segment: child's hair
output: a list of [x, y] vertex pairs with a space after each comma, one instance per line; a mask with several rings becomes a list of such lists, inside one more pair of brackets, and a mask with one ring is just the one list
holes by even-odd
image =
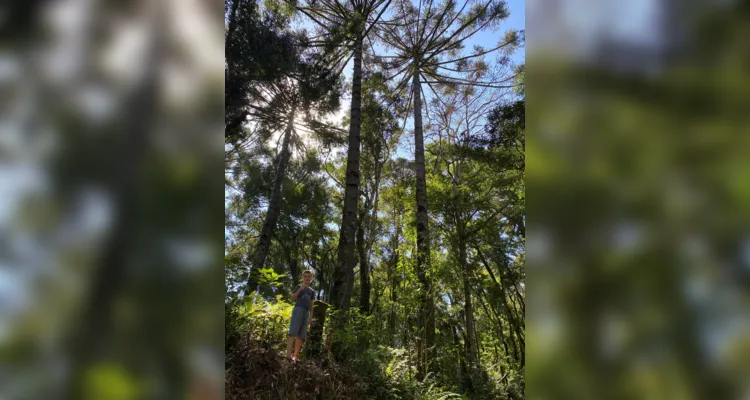
[[302, 272], [303, 277], [306, 274], [308, 274], [312, 276], [313, 274], [311, 270], [306, 270]]

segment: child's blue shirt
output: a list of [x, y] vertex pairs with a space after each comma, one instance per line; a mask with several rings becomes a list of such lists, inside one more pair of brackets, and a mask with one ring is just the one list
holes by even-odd
[[[304, 308], [310, 310], [311, 301], [315, 296], [315, 292], [310, 288], [306, 288], [299, 293], [296, 300], [295, 306], [299, 306]], [[300, 285], [297, 285], [292, 293], [295, 293], [300, 287]]]

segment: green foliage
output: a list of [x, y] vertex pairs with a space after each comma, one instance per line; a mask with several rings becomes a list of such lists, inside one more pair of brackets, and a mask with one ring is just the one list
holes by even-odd
[[424, 381], [416, 383], [414, 390], [413, 399], [418, 400], [432, 400], [461, 399], [461, 395], [448, 391], [443, 390], [440, 386], [433, 382], [430, 375]]
[[242, 126], [248, 112], [247, 105], [260, 96], [255, 87], [259, 82], [271, 82], [277, 80], [290, 73], [296, 68], [297, 54], [292, 35], [284, 31], [283, 27], [288, 22], [288, 18], [277, 5], [277, 2], [266, 1], [267, 7], [262, 8], [257, 0], [235, 0], [227, 2], [226, 18], [228, 22], [225, 41], [226, 74], [225, 79], [225, 115], [226, 127], [225, 142], [236, 143], [245, 137]]
[[[534, 70], [533, 98], [543, 99], [528, 110], [537, 127], [549, 127], [529, 135], [529, 175], [532, 188], [528, 204], [535, 221], [533, 241], [544, 240], [546, 250], [529, 259], [535, 306], [529, 317], [528, 367], [529, 397], [597, 399], [665, 398], [686, 399], [732, 399], [747, 396], [749, 367], [732, 360], [749, 357], [748, 347], [732, 347], [748, 339], [748, 320], [747, 227], [750, 220], [750, 204], [740, 183], [750, 178], [747, 108], [750, 90], [750, 61], [740, 48], [747, 38], [750, 3], [741, 1], [724, 3], [706, 2], [684, 14], [679, 7], [670, 7], [671, 21], [680, 21], [685, 36], [668, 29], [663, 53], [645, 55], [628, 47], [608, 46], [607, 59], [627, 59], [636, 67], [610, 68], [617, 64], [583, 63], [539, 53], [528, 62]], [[544, 97], [535, 92], [544, 87]]]
[[258, 270], [261, 274], [259, 278], [260, 283], [276, 287], [283, 285], [283, 280], [285, 277], [285, 275], [276, 273], [273, 269], [269, 268], [262, 268]]
[[325, 115], [338, 111], [341, 105], [340, 101], [342, 89], [342, 81], [340, 77], [335, 75], [331, 69], [327, 68], [322, 54], [313, 52], [309, 52], [304, 55], [304, 61], [299, 63], [298, 68], [300, 76], [300, 95], [302, 100], [303, 108], [308, 111], [308, 119], [314, 120], [309, 113], [310, 110], [315, 110], [318, 115]]
[[297, 3], [296, 1], [292, 0], [263, 0], [264, 2], [265, 9], [278, 14], [284, 17], [289, 18], [293, 16]]
[[422, 382], [414, 380], [406, 379], [404, 375], [395, 375], [397, 380], [393, 383], [404, 393], [404, 398], [416, 400], [456, 399], [465, 399], [465, 397], [459, 394], [447, 390], [436, 382], [433, 374], [429, 373]]
[[332, 328], [334, 324], [328, 324], [327, 335], [333, 335], [333, 340], [341, 344], [341, 348], [340, 360], [351, 362], [357, 362], [362, 360], [362, 356], [372, 347], [376, 347], [383, 339], [379, 333], [374, 315], [362, 315], [360, 310], [354, 308], [347, 311], [339, 310], [334, 310], [330, 312], [331, 321], [341, 317], [345, 318], [346, 322], [340, 329], [333, 331]]
[[248, 339], [260, 347], [281, 349], [285, 347], [286, 339], [291, 317], [291, 313], [294, 306], [285, 300], [279, 294], [273, 302], [265, 300], [254, 291], [248, 295], [244, 301], [227, 306], [229, 310], [225, 324], [227, 328], [227, 337], [232, 339], [227, 342], [227, 346], [231, 346], [237, 340]]

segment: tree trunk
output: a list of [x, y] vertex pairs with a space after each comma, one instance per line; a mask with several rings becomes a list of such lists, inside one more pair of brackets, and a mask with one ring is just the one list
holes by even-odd
[[301, 278], [301, 273], [300, 273], [297, 259], [296, 258], [291, 260], [290, 265], [290, 272], [294, 283], [299, 282], [300, 282]]
[[461, 377], [463, 381], [463, 385], [467, 386], [466, 382], [468, 381], [466, 371], [466, 367], [464, 359], [461, 355], [463, 353], [459, 350], [461, 347], [461, 345], [455, 325], [454, 327], [452, 324], [450, 328], [453, 336], [453, 343], [456, 349], [456, 365], [458, 368], [457, 375]]
[[425, 378], [424, 359], [425, 355], [424, 348], [424, 341], [422, 336], [417, 336], [416, 340], [417, 358], [416, 363], [417, 361], [417, 371], [416, 380], [422, 382]]
[[318, 260], [320, 250], [317, 237], [315, 237], [312, 242], [309, 262], [310, 268], [315, 274], [315, 278], [318, 282], [318, 287], [321, 289], [316, 292], [316, 298], [321, 300], [324, 298], [323, 295], [327, 286], [326, 275], [322, 272], [322, 268], [323, 262], [319, 263]]
[[518, 286], [518, 282], [513, 282], [516, 295], [521, 307], [521, 312], [524, 316], [525, 314], [525, 303], [523, 297], [520, 292], [520, 290]]
[[338, 256], [331, 296], [332, 305], [337, 308], [349, 310], [351, 297], [353, 280], [353, 269], [355, 261], [354, 252], [360, 181], [360, 170], [359, 166], [360, 152], [361, 112], [361, 82], [362, 60], [362, 39], [360, 38], [355, 42], [354, 55], [354, 63], [349, 138], [347, 158], [345, 192], [338, 248]]
[[[465, 390], [471, 393], [473, 390], [473, 382], [471, 370], [469, 365], [467, 365], [465, 357], [460, 357], [461, 375], [463, 379], [463, 385]], [[463, 354], [468, 354], [468, 342], [466, 336], [466, 332], [461, 330], [460, 326], [456, 326], [457, 330], [461, 337], [463, 341]]]
[[[362, 44], [362, 38], [360, 37], [355, 41], [351, 108], [350, 113], [350, 121], [343, 208], [338, 247], [338, 254], [334, 270], [330, 297], [331, 305], [335, 308], [341, 310], [349, 310], [352, 296], [354, 280], [353, 270], [355, 262], [355, 236], [357, 225], [357, 218], [360, 183], [360, 166], [361, 102]], [[332, 322], [335, 331], [346, 322], [346, 314], [339, 314]], [[341, 344], [335, 340], [332, 344], [333, 354], [337, 357], [341, 356]]]
[[428, 223], [424, 143], [421, 110], [421, 87], [418, 71], [413, 75], [414, 111], [415, 151], [416, 175], [416, 195], [417, 213], [416, 217], [417, 229], [417, 277], [423, 289], [420, 293], [421, 301], [421, 312], [419, 328], [424, 331], [426, 352], [424, 360], [424, 365], [420, 365], [420, 375], [424, 376], [429, 370], [428, 364], [432, 361], [432, 348], [434, 344], [435, 318], [434, 311], [434, 302], [430, 279], [427, 274], [430, 267], [430, 249]]
[[359, 257], [360, 271], [360, 310], [362, 314], [369, 314], [370, 308], [370, 290], [369, 269], [366, 251], [365, 248], [365, 219], [366, 212], [364, 208], [363, 208], [359, 215], [358, 226], [356, 236], [356, 245]]
[[399, 238], [401, 230], [397, 220], [396, 230], [392, 246], [394, 254], [393, 255], [393, 259], [389, 267], [389, 281], [391, 285], [390, 291], [391, 297], [390, 316], [389, 314], [388, 323], [389, 330], [392, 340], [392, 346], [396, 346], [395, 334], [396, 318], [396, 314], [395, 307], [397, 299], [397, 291], [398, 281], [396, 277], [396, 272], [398, 267], [399, 259], [398, 247], [399, 245]]
[[313, 303], [312, 317], [313, 321], [310, 327], [309, 333], [308, 342], [305, 346], [305, 350], [308, 355], [314, 358], [318, 357], [323, 352], [323, 343], [322, 339], [326, 317], [326, 313], [328, 304], [316, 299]]
[[466, 243], [463, 235], [462, 222], [459, 222], [458, 236], [457, 241], [458, 248], [459, 266], [462, 272], [462, 277], [464, 292], [464, 308], [466, 323], [466, 328], [469, 353], [468, 352], [469, 369], [473, 372], [477, 365], [477, 348], [473, 306], [470, 281], [469, 280], [472, 275], [471, 264], [467, 263], [466, 247]]
[[[365, 244], [360, 252], [360, 259], [365, 261], [360, 261], [360, 269], [367, 272], [365, 277], [361, 276], [361, 308], [363, 313], [370, 314], [375, 310], [370, 309], [369, 302], [371, 287], [370, 282], [371, 278], [370, 273], [370, 261], [375, 238], [375, 228], [377, 224], [377, 217], [379, 198], [379, 192], [380, 178], [383, 165], [381, 162], [376, 170], [375, 185], [373, 192], [374, 204], [371, 213], [367, 214], [363, 214], [360, 218], [363, 220], [361, 226], [366, 228], [366, 232], [363, 232], [362, 242]], [[366, 213], [370, 206], [369, 199], [364, 211]], [[366, 233], [366, 240], [363, 234]]]
[[317, 261], [319, 245], [318, 247], [317, 237], [311, 244], [310, 261], [310, 268], [316, 273], [318, 277], [318, 281], [322, 281], [319, 277], [323, 276], [323, 274], [319, 274], [318, 262]]
[[374, 230], [377, 225], [377, 217], [379, 202], [379, 188], [383, 165], [383, 163], [380, 163], [376, 171], [374, 191], [372, 197], [374, 199], [372, 211], [368, 217], [367, 229], [366, 233], [367, 235], [366, 246], [368, 265], [370, 260], [375, 238], [375, 234]]
[[248, 286], [250, 290], [257, 290], [259, 286], [258, 279], [260, 275], [260, 269], [262, 269], [270, 247], [271, 236], [275, 228], [279, 213], [279, 207], [281, 195], [281, 189], [291, 152], [290, 145], [295, 115], [295, 106], [293, 106], [287, 123], [287, 127], [284, 135], [282, 147], [278, 162], [274, 180], [274, 184], [270, 198], [268, 208], [263, 226], [256, 248], [248, 282]]

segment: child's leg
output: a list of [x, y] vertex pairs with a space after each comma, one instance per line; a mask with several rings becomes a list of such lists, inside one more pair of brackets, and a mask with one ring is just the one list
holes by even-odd
[[294, 355], [295, 360], [298, 356], [303, 340], [299, 338], [296, 338], [295, 344]]
[[298, 357], [302, 342], [306, 339], [306, 333], [307, 325], [309, 317], [309, 312], [306, 312], [304, 309], [300, 308], [300, 314], [298, 315], [299, 327], [298, 334], [294, 335], [297, 337], [295, 345], [294, 357], [295, 359]]
[[289, 331], [288, 332], [287, 357], [292, 357], [292, 349], [294, 345], [295, 337], [299, 336], [299, 331], [301, 324], [301, 319], [303, 311], [300, 307], [294, 307], [292, 312]]
[[293, 335], [289, 335], [288, 337], [287, 350], [287, 358], [292, 357], [292, 353], [295, 340], [295, 338]]

